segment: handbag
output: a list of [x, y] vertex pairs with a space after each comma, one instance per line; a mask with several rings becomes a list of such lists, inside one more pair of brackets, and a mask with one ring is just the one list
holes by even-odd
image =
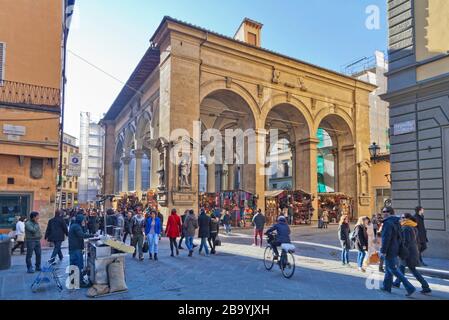
[[19, 234], [18, 236], [17, 234], [17, 238], [16, 241], [19, 242], [24, 242], [25, 238], [25, 235], [23, 234]]
[[380, 263], [380, 257], [378, 253], [379, 252], [376, 252], [372, 254], [369, 258], [369, 264], [375, 265]]
[[149, 251], [149, 247], [148, 240], [147, 242], [145, 238], [145, 240], [142, 248], [142, 252], [145, 253], [147, 253]]
[[221, 246], [221, 240], [218, 238], [216, 238], [214, 243], [216, 247], [217, 246]]

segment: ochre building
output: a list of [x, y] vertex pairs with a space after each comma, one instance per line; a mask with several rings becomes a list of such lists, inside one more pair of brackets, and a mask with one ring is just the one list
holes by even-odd
[[[104, 194], [135, 191], [142, 192], [142, 179], [149, 179], [151, 189], [155, 189], [164, 214], [174, 207], [181, 212], [189, 208], [198, 209], [199, 175], [201, 166], [194, 163], [186, 169], [182, 159], [195, 158], [194, 154], [185, 155], [174, 152], [181, 142], [202, 149], [206, 144], [196, 139], [194, 121], [200, 121], [200, 132], [213, 128], [224, 135], [227, 129], [253, 129], [260, 141], [267, 139], [266, 129], [279, 129], [279, 138], [288, 140], [292, 156], [293, 189], [303, 190], [313, 194], [315, 210], [318, 204], [317, 189], [317, 130], [324, 127], [331, 142], [335, 159], [335, 190], [353, 198], [355, 215], [371, 215], [373, 206], [369, 150], [370, 140], [369, 106], [368, 97], [375, 86], [359, 80], [262, 48], [261, 24], [249, 19], [244, 20], [233, 38], [222, 35], [166, 16], [151, 38], [151, 45], [102, 121], [105, 131], [105, 165]], [[264, 208], [268, 180], [264, 174], [265, 162], [249, 163], [247, 152], [240, 162], [205, 165], [207, 177], [206, 190], [211, 193], [226, 190], [244, 190], [257, 196], [258, 207]], [[191, 139], [173, 139], [172, 131], [176, 129], [186, 129]], [[141, 173], [148, 165], [151, 169], [144, 178]], [[222, 151], [233, 154], [236, 145]], [[258, 143], [256, 152], [264, 153], [264, 149]]]
[[41, 212], [41, 227], [45, 227], [48, 218], [53, 216], [55, 207], [59, 137], [60, 98], [62, 59], [61, 43], [64, 29], [63, 22], [64, 2], [49, 0], [36, 1], [14, 0], [0, 0], [0, 170], [0, 229], [10, 229], [14, 224], [17, 216], [27, 216], [33, 210]]

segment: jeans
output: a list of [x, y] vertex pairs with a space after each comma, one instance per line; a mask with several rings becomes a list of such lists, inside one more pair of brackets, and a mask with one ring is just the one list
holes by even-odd
[[82, 281], [82, 274], [84, 267], [84, 262], [82, 250], [74, 250], [69, 252], [70, 260], [70, 265], [75, 266], [77, 266], [79, 270], [80, 282], [81, 285]]
[[51, 257], [51, 259], [55, 258], [58, 254], [59, 259], [61, 260], [63, 259], [63, 255], [61, 249], [62, 241], [55, 241], [54, 244], [54, 248]]
[[152, 254], [158, 253], [158, 248], [159, 234], [153, 233], [155, 234], [149, 234], [147, 235], [149, 246], [149, 253]]
[[143, 246], [143, 242], [144, 238], [143, 234], [134, 234], [132, 240], [132, 244], [136, 249], [136, 250], [134, 254], [135, 257], [135, 253], [138, 252], [139, 256], [139, 258], [143, 257], [143, 252], [142, 250]]
[[358, 267], [361, 268], [363, 267], [363, 262], [366, 255], [366, 251], [365, 250], [361, 250], [361, 252], [359, 249], [357, 260]]
[[343, 247], [342, 250], [341, 257], [342, 263], [347, 264], [349, 264], [349, 249], [345, 247]]
[[199, 252], [201, 252], [203, 247], [204, 247], [206, 254], [207, 256], [209, 253], [209, 248], [207, 244], [207, 239], [206, 237], [202, 237], [201, 239], [201, 243], [199, 248]]
[[254, 237], [255, 241], [254, 243], [257, 247], [258, 243], [258, 237], [260, 237], [260, 246], [262, 246], [263, 236], [263, 230], [261, 230], [255, 229], [254, 232]]
[[[416, 267], [407, 267], [416, 279], [421, 285], [423, 290], [424, 289], [429, 289], [429, 285], [428, 283], [423, 277], [416, 269]], [[405, 272], [406, 266], [402, 265], [399, 267], [399, 271], [403, 274], [405, 275]], [[394, 282], [394, 283], [396, 286], [400, 286], [401, 281], [398, 277]]]
[[226, 224], [224, 225], [226, 234], [232, 233], [231, 232], [231, 224]]
[[36, 268], [40, 268], [41, 264], [41, 247], [40, 240], [27, 240], [26, 243], [27, 250], [26, 257], [26, 264], [28, 269], [32, 268], [32, 264], [31, 260], [33, 252], [34, 251], [36, 258], [35, 262]]
[[406, 289], [409, 293], [415, 290], [414, 286], [410, 283], [401, 271], [398, 270], [398, 258], [390, 258], [386, 257], [385, 260], [385, 267], [386, 265], [385, 275], [383, 283], [383, 286], [385, 290], [391, 292], [392, 285], [393, 281], [393, 275], [397, 277], [404, 285]]
[[187, 236], [186, 239], [186, 245], [189, 251], [193, 251], [193, 236]]

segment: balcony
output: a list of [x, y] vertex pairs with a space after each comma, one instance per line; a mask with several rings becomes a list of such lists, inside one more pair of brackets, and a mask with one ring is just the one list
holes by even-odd
[[0, 80], [0, 103], [22, 105], [31, 105], [51, 107], [60, 107], [60, 91], [59, 89], [40, 86], [23, 83], [4, 80]]

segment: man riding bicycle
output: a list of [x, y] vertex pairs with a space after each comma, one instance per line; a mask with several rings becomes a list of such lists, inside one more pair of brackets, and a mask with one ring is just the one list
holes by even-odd
[[[265, 235], [269, 236], [269, 240], [268, 242], [271, 246], [275, 255], [274, 260], [278, 260], [279, 255], [278, 248], [276, 247], [280, 246], [284, 243], [291, 243], [290, 236], [290, 229], [288, 223], [287, 225], [287, 220], [284, 216], [280, 216], [277, 220], [277, 223], [275, 224], [271, 227], [265, 232]], [[274, 239], [270, 237], [275, 230], [277, 235]]]

